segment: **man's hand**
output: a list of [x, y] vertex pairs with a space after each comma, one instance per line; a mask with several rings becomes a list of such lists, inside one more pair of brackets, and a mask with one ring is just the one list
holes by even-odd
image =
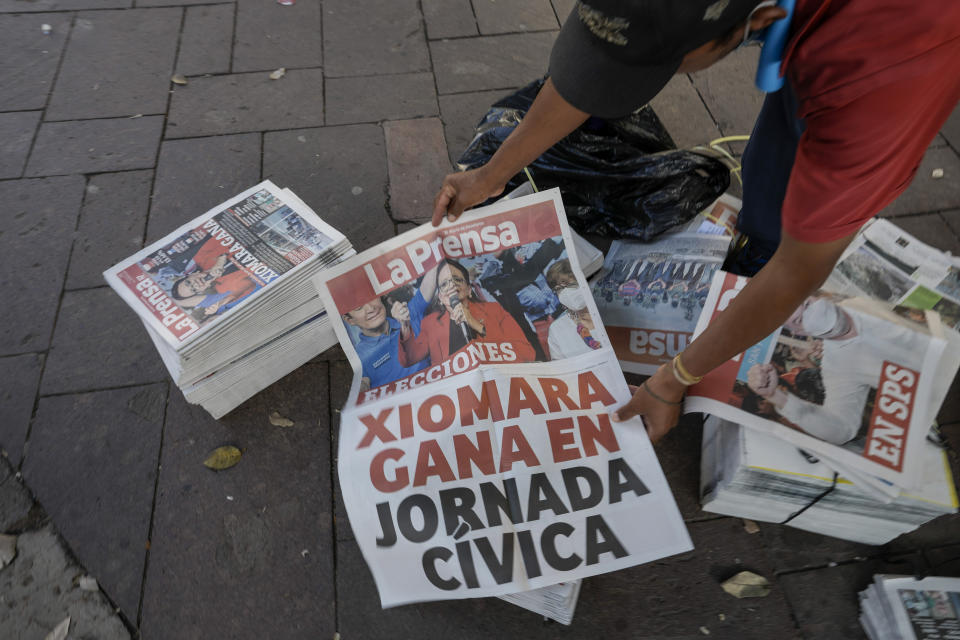
[[[680, 403], [687, 388], [674, 378], [669, 364], [664, 364], [645, 383], [649, 390], [642, 387], [634, 388], [634, 394], [629, 402], [615, 411], [612, 415], [613, 422], [622, 422], [638, 415], [642, 416], [650, 439], [655, 443], [668, 433], [678, 422], [682, 407], [678, 404], [669, 404], [663, 400]], [[661, 399], [656, 398], [653, 394], [659, 395]]]
[[778, 387], [779, 381], [779, 372], [773, 364], [767, 363], [760, 363], [751, 367], [748, 372], [748, 387], [756, 394], [764, 398], [770, 398], [774, 394]]
[[489, 182], [482, 167], [470, 171], [454, 173], [447, 175], [444, 180], [441, 188], [435, 197], [432, 219], [433, 226], [439, 226], [445, 214], [449, 221], [455, 221], [464, 211], [493, 197], [503, 192], [504, 184], [494, 185]]

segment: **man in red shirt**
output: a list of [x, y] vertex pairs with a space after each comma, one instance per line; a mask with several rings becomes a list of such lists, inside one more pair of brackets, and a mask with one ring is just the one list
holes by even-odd
[[[934, 3], [905, 0], [796, 0], [781, 70], [786, 80], [784, 89], [768, 95], [744, 157], [744, 207], [738, 225], [758, 251], [773, 256], [711, 326], [683, 352], [678, 366], [662, 366], [615, 416], [624, 419], [641, 413], [654, 441], [675, 425], [686, 385], [760, 340], [782, 323], [823, 282], [858, 229], [908, 187], [926, 148], [960, 99], [960, 2]], [[754, 0], [592, 0], [578, 3], [560, 33], [551, 56], [550, 76], [522, 123], [483, 168], [447, 176], [435, 200], [434, 225], [501, 192], [506, 181], [592, 115], [610, 118], [625, 116], [654, 97], [674, 74], [706, 69], [755, 33], [786, 17], [784, 9]]]

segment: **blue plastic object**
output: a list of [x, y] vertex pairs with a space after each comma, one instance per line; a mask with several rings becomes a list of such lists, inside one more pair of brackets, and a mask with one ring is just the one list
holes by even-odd
[[779, 0], [777, 5], [787, 11], [787, 16], [771, 24], [766, 30], [760, 55], [755, 81], [756, 86], [762, 91], [770, 93], [778, 91], [783, 87], [784, 79], [779, 75], [790, 24], [793, 15], [795, 0]]

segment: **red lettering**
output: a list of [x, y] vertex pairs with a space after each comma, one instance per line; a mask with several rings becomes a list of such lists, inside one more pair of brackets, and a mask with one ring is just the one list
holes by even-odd
[[400, 435], [401, 439], [410, 438], [414, 436], [414, 429], [412, 411], [412, 407], [408, 404], [403, 404], [398, 409], [400, 424]]
[[[432, 432], [439, 432], [449, 427], [453, 422], [456, 416], [456, 409], [452, 400], [446, 395], [439, 394], [430, 397], [421, 405], [418, 411], [418, 421], [420, 425], [425, 431]], [[438, 405], [441, 409], [441, 415], [439, 420], [434, 421], [432, 408]]]
[[548, 420], [546, 424], [551, 445], [552, 453], [554, 462], [558, 463], [573, 460], [580, 457], [580, 452], [577, 446], [572, 432], [574, 427], [573, 418], [562, 418], [558, 419]]
[[591, 408], [594, 402], [599, 402], [604, 406], [609, 406], [615, 404], [615, 400], [608, 390], [601, 383], [594, 372], [588, 371], [578, 375], [580, 406], [583, 409]]
[[567, 386], [562, 380], [554, 378], [540, 378], [539, 381], [545, 397], [548, 411], [553, 412], [561, 411], [560, 401], [570, 410], [577, 410], [579, 407], [569, 398]]
[[394, 480], [387, 480], [384, 467], [387, 460], [399, 460], [403, 457], [404, 453], [401, 449], [390, 448], [379, 452], [373, 459], [371, 463], [370, 473], [372, 484], [378, 491], [387, 493], [403, 489], [408, 484], [409, 480], [408, 472], [406, 467], [402, 466], [397, 467]]
[[492, 414], [492, 421], [502, 421], [504, 417], [497, 387], [493, 380], [483, 382], [479, 399], [469, 386], [462, 387], [457, 390], [461, 425], [465, 427], [474, 425], [474, 418], [483, 420], [487, 420]]
[[592, 422], [589, 416], [578, 416], [577, 420], [582, 446], [587, 456], [593, 456], [597, 454], [595, 443], [599, 442], [608, 452], [616, 452], [620, 449], [608, 415], [604, 413], [596, 415], [597, 421], [596, 425]]
[[360, 417], [360, 420], [368, 430], [358, 445], [358, 449], [364, 448], [370, 445], [376, 436], [383, 443], [394, 441], [398, 438], [384, 425], [393, 408], [386, 408], [375, 418], [370, 414], [366, 414]]
[[418, 457], [413, 486], [424, 486], [429, 476], [437, 476], [444, 482], [449, 482], [455, 480], [453, 473], [439, 445], [436, 440], [430, 440], [421, 443]]
[[458, 475], [461, 479], [472, 477], [472, 465], [475, 465], [482, 475], [492, 475], [495, 471], [494, 459], [492, 449], [492, 441], [490, 431], [479, 431], [477, 435], [477, 445], [473, 443], [466, 434], [458, 434], [453, 437], [453, 442], [456, 454]]
[[515, 462], [522, 461], [526, 466], [532, 468], [540, 465], [539, 461], [518, 425], [506, 426], [502, 434], [500, 472], [509, 472]]
[[508, 405], [508, 419], [519, 417], [521, 410], [528, 409], [535, 415], [539, 415], [545, 413], [544, 409], [531, 386], [522, 378], [511, 378]]

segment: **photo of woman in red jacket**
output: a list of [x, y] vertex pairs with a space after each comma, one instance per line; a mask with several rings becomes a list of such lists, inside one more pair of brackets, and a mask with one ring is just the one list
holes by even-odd
[[[442, 362], [474, 340], [498, 345], [497, 352], [504, 356], [502, 361], [517, 362], [533, 362], [536, 358], [534, 350], [515, 319], [498, 303], [481, 301], [474, 295], [468, 270], [456, 260], [446, 259], [439, 267], [437, 282], [437, 309], [423, 317], [420, 333], [401, 340], [400, 359], [402, 366], [417, 362], [429, 355], [431, 364]], [[499, 346], [507, 344], [506, 350]]]

